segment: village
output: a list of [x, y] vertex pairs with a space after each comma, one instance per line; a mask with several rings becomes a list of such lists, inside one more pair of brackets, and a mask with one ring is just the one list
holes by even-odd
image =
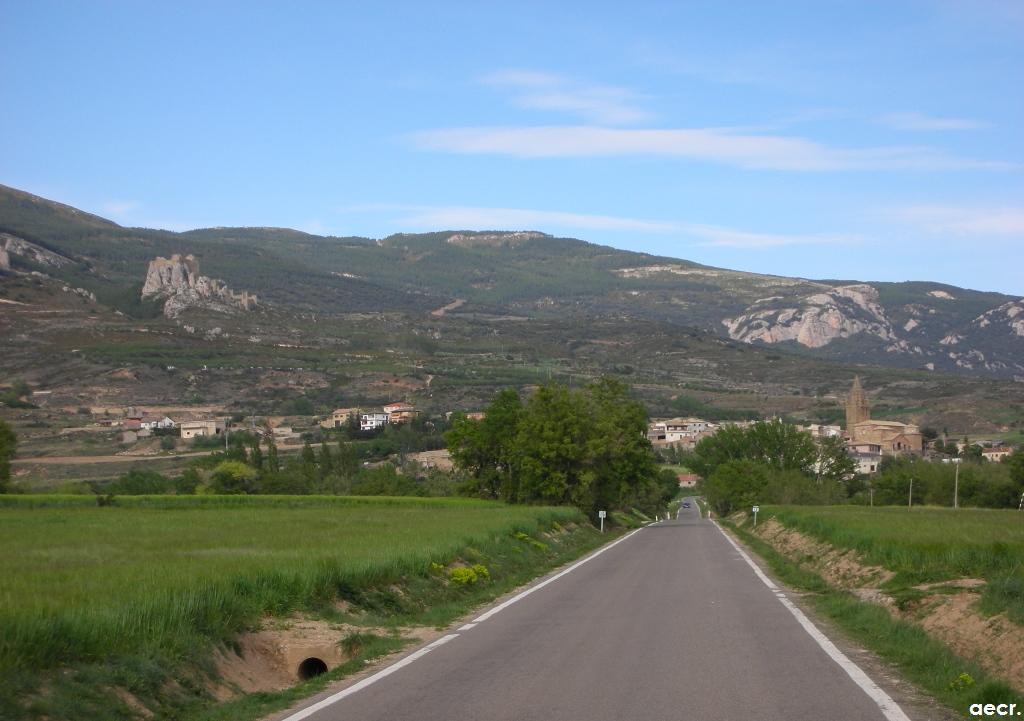
[[[339, 432], [354, 440], [371, 438], [387, 429], [413, 425], [419, 419], [433, 428], [436, 422], [410, 402], [400, 401], [373, 408], [345, 407], [324, 416], [225, 416], [184, 411], [163, 413], [132, 406], [123, 409], [120, 414], [107, 412], [88, 426], [94, 429], [115, 432], [120, 449], [116, 454], [139, 459], [202, 450], [211, 452], [228, 447], [231, 434], [246, 433], [283, 451], [299, 451], [306, 442], [316, 442]], [[998, 463], [1013, 453], [1014, 448], [999, 441], [984, 439], [950, 439], [913, 424], [871, 418], [868, 400], [859, 378], [855, 378], [845, 404], [845, 425], [806, 424], [799, 427], [815, 439], [840, 438], [859, 475], [872, 476], [879, 472], [886, 457], [914, 456], [946, 463], [959, 463], [972, 448], [975, 459]], [[647, 438], [662, 459], [686, 457], [700, 441], [729, 426], [747, 427], [757, 421], [713, 421], [697, 417], [675, 417], [648, 421]], [[412, 461], [421, 468], [452, 471], [453, 465], [447, 449], [433, 447], [402, 454], [401, 464]], [[457, 415], [474, 421], [485, 418], [482, 411], [448, 411], [435, 420], [444, 427]], [[678, 476], [681, 487], [694, 487], [701, 479], [682, 468]]]

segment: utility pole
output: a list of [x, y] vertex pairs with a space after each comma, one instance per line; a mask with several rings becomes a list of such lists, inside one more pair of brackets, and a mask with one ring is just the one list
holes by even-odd
[[960, 463], [960, 459], [957, 459], [956, 466], [955, 478], [954, 489], [954, 509], [958, 509], [958, 479]]
[[913, 479], [911, 476], [910, 481], [908, 500], [908, 508], [912, 508], [912, 495], [913, 483]]

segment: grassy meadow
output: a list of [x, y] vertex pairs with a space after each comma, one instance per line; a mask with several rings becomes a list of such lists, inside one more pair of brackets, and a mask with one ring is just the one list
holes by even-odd
[[962, 578], [981, 578], [987, 580], [981, 606], [992, 611], [1006, 609], [1014, 620], [1024, 624], [1024, 513], [1014, 510], [884, 507], [843, 506], [825, 507], [769, 506], [762, 509], [762, 518], [773, 516], [785, 525], [842, 548], [856, 549], [870, 563], [884, 566], [898, 575], [889, 583], [895, 589], [921, 583]]
[[146, 649], [164, 657], [181, 658], [194, 648], [227, 639], [262, 616], [325, 605], [411, 575], [425, 575], [431, 562], [447, 563], [470, 547], [492, 549], [518, 530], [533, 535], [558, 523], [582, 520], [575, 509], [513, 506], [465, 499], [425, 499], [329, 497], [121, 497], [113, 507], [97, 507], [93, 498], [49, 496], [10, 496], [0, 503], [0, 542], [5, 551], [0, 561], [0, 674], [16, 669], [46, 669], [82, 662], [92, 663]]

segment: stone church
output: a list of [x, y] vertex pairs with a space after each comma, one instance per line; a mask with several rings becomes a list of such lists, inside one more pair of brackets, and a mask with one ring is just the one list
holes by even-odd
[[846, 437], [848, 446], [862, 452], [878, 452], [884, 455], [922, 454], [923, 449], [923, 440], [918, 426], [894, 421], [872, 420], [866, 396], [858, 376], [854, 378], [851, 391], [846, 403]]

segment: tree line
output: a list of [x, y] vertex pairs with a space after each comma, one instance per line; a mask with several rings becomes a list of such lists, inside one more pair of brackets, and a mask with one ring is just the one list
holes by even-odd
[[726, 427], [697, 443], [693, 452], [680, 460], [703, 478], [702, 490], [714, 510], [722, 516], [758, 504], [831, 504], [850, 503], [888, 505], [908, 503], [913, 482], [913, 501], [920, 504], [952, 506], [956, 485], [959, 505], [998, 508], [1017, 507], [1024, 493], [1024, 451], [1019, 450], [1002, 463], [988, 463], [981, 458], [980, 449], [968, 447], [961, 453], [958, 478], [957, 464], [930, 461], [916, 456], [883, 457], [879, 473], [873, 477], [858, 474], [856, 465], [846, 452], [842, 440], [838, 437], [814, 439], [807, 432], [779, 420], [757, 422], [747, 427]]
[[856, 464], [847, 453], [841, 437], [812, 438], [810, 433], [777, 419], [756, 422], [745, 427], [727, 426], [697, 443], [692, 454], [682, 460], [685, 464], [704, 479], [703, 491], [712, 508], [722, 516], [761, 503], [801, 504], [836, 503], [848, 498], [855, 489]]

